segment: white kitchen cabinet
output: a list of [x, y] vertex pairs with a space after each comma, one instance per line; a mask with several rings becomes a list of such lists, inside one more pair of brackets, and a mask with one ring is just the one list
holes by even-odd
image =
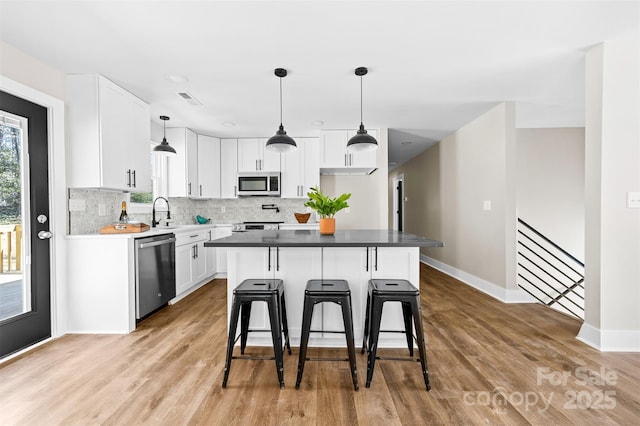
[[221, 182], [221, 162], [220, 139], [215, 137], [201, 135], [197, 135], [198, 145], [197, 166], [198, 184], [198, 192], [197, 196], [200, 198], [220, 198]]
[[207, 276], [206, 265], [206, 249], [203, 244], [208, 235], [206, 231], [194, 231], [182, 233], [176, 235], [176, 292], [178, 296], [194, 286], [201, 283]]
[[91, 74], [89, 75], [68, 75], [66, 81], [67, 158], [68, 182], [69, 187], [99, 188], [132, 192], [151, 192], [150, 145], [150, 110], [149, 105], [101, 75]]
[[[367, 151], [355, 151], [347, 150], [347, 143], [350, 138], [356, 134], [356, 130], [325, 130], [321, 132], [320, 151], [320, 170], [321, 174], [369, 174], [376, 170], [377, 166], [376, 156], [377, 150]], [[368, 130], [368, 133], [375, 138], [377, 138], [377, 130]]]
[[314, 186], [319, 186], [319, 148], [320, 142], [319, 138], [296, 138], [298, 149], [286, 152], [281, 155], [282, 164], [281, 181], [281, 198], [307, 198], [306, 195], [310, 188]]
[[221, 180], [221, 198], [237, 198], [237, 184], [238, 162], [238, 147], [237, 139], [222, 139], [220, 148], [221, 156], [220, 168]]
[[253, 172], [257, 171], [276, 172], [280, 172], [280, 153], [265, 148], [267, 140], [266, 138], [247, 138], [245, 139], [238, 139], [238, 172]]
[[167, 179], [168, 181], [168, 197], [185, 197], [198, 198], [198, 141], [196, 133], [187, 128], [166, 128], [166, 137], [171, 146], [176, 150], [176, 155], [169, 156], [168, 161]]
[[[340, 279], [348, 281], [351, 292], [355, 342], [362, 342], [364, 318], [364, 309], [366, 302], [366, 291], [371, 272], [371, 266], [368, 262], [369, 250], [365, 247], [347, 247], [343, 248], [332, 247], [323, 249], [322, 266], [322, 279]], [[323, 308], [323, 322], [322, 329], [329, 331], [343, 331], [344, 327], [341, 308], [336, 304], [324, 303]]]
[[98, 235], [94, 236], [68, 237], [67, 242], [68, 275], [67, 280], [67, 333], [120, 333], [125, 334], [134, 330], [136, 325], [135, 316], [135, 277], [134, 238], [113, 238]]
[[[226, 277], [227, 271], [227, 247], [215, 247], [216, 253], [216, 274], [222, 277]], [[229, 236], [232, 234], [231, 225], [226, 226], [217, 226], [214, 230], [214, 239], [217, 239]]]
[[[220, 248], [210, 247], [204, 247], [203, 251], [205, 259], [205, 267], [207, 276], [214, 276], [217, 272], [217, 252]], [[215, 228], [212, 228], [207, 231], [207, 240], [211, 240], [215, 239]]]

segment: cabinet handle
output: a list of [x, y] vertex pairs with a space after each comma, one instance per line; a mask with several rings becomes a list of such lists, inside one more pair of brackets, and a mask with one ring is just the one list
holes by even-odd
[[374, 267], [376, 272], [378, 269], [378, 247], [376, 247], [374, 248], [375, 252], [375, 265]]
[[268, 247], [268, 271], [271, 271], [271, 258], [270, 254], [271, 250], [271, 247]]
[[132, 185], [135, 189], [136, 185], [136, 172], [135, 168], [132, 172], [133, 178], [133, 183]]
[[199, 195], [202, 196], [202, 185], [199, 185]]
[[127, 176], [127, 181], [126, 185], [129, 187], [131, 187], [131, 170], [129, 169], [128, 168], [126, 172]]
[[366, 271], [369, 271], [369, 247], [366, 247]]
[[237, 197], [237, 186], [234, 185], [234, 197]]
[[279, 271], [279, 247], [276, 247], [276, 271]]
[[346, 167], [348, 164], [347, 159], [348, 155], [349, 154], [345, 153], [345, 159], [344, 163]]
[[256, 159], [255, 161], [256, 163], [256, 171], [259, 171], [259, 167], [258, 162], [259, 160]]
[[195, 254], [195, 246], [196, 248], [195, 244], [193, 247], [192, 245], [192, 259], [195, 259], [196, 255]]
[[191, 195], [191, 182], [189, 182], [188, 185], [188, 195]]

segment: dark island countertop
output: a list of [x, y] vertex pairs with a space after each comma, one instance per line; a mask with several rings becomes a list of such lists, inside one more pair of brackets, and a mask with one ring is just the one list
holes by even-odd
[[205, 247], [440, 247], [445, 246], [443, 242], [429, 239], [408, 233], [391, 230], [337, 230], [334, 235], [322, 235], [316, 230], [293, 230], [259, 231], [252, 230], [245, 232], [234, 232], [231, 236], [204, 242]]

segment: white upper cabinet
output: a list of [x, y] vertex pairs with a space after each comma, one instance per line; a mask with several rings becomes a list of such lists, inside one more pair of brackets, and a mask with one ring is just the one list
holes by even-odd
[[220, 164], [221, 186], [221, 198], [237, 198], [237, 184], [238, 162], [238, 156], [237, 139], [222, 139], [220, 144], [221, 160]]
[[298, 148], [295, 150], [282, 153], [281, 192], [281, 198], [305, 198], [310, 187], [315, 186], [319, 186], [319, 147], [320, 143], [319, 138], [295, 138]]
[[238, 139], [238, 172], [253, 172], [257, 171], [276, 172], [280, 172], [280, 153], [266, 149], [265, 147], [267, 140], [266, 138], [248, 138], [244, 139]]
[[221, 162], [220, 139], [214, 137], [202, 135], [197, 135], [198, 145], [198, 156], [197, 160], [198, 180], [198, 197], [203, 198], [220, 198], [221, 190]]
[[189, 129], [185, 128], [166, 128], [166, 138], [169, 143], [176, 151], [176, 155], [169, 156], [167, 176], [168, 184], [168, 197], [190, 197], [194, 198], [198, 197], [199, 190], [198, 175], [198, 141], [196, 133]]
[[[369, 174], [376, 170], [377, 166], [376, 156], [378, 151], [355, 151], [347, 150], [347, 143], [350, 138], [356, 134], [356, 130], [324, 130], [321, 132], [320, 153], [320, 174]], [[377, 139], [377, 130], [368, 130], [369, 134]]]
[[73, 187], [98, 188], [136, 192], [151, 192], [150, 129], [150, 110], [149, 105], [101, 75], [91, 74], [89, 75], [67, 75], [67, 98], [66, 109], [68, 186]]

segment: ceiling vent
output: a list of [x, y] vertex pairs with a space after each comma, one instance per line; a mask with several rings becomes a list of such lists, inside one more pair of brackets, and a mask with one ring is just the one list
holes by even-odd
[[178, 96], [187, 101], [189, 104], [198, 106], [203, 104], [189, 93], [187, 92], [177, 92]]

